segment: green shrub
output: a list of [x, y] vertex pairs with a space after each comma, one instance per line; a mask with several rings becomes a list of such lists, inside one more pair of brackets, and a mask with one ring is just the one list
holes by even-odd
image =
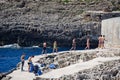
[[64, 0], [65, 4], [66, 3], [70, 2], [70, 0]]

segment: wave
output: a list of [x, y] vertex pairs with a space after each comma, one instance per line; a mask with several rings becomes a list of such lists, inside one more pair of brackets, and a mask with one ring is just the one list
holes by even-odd
[[32, 46], [32, 48], [39, 48], [39, 46]]
[[15, 44], [12, 44], [0, 46], [0, 48], [20, 48], [20, 47], [17, 43], [13, 43]]

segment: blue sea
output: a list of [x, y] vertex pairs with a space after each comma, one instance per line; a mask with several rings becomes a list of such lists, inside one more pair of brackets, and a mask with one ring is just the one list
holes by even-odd
[[[0, 73], [8, 72], [9, 71], [14, 68], [16, 68], [16, 65], [20, 62], [20, 58], [23, 53], [27, 54], [26, 55], [25, 59], [27, 60], [29, 56], [34, 55], [41, 55], [42, 50], [43, 49], [39, 47], [37, 48], [28, 47], [26, 48], [0, 48]], [[63, 47], [62, 48], [58, 48], [58, 52], [63, 51], [71, 50], [69, 49], [71, 48]], [[52, 53], [52, 48], [47, 48], [47, 53], [50, 53], [48, 54]]]

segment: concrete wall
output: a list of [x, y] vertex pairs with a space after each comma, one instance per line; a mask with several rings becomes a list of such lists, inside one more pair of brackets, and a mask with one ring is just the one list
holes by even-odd
[[116, 17], [116, 18], [107, 19], [102, 21], [102, 25], [101, 34], [104, 35], [105, 35], [105, 39], [106, 39], [105, 43], [105, 47], [120, 47], [120, 17]]

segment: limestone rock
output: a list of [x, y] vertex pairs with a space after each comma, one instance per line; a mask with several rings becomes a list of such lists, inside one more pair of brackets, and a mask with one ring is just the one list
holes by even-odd
[[[107, 13], [102, 13], [98, 11], [103, 9], [109, 6], [110, 6], [110, 9], [117, 10], [119, 10], [119, 1], [112, 1], [114, 0], [106, 1], [102, 0], [98, 1], [92, 1], [92, 2], [84, 0], [82, 1], [77, 0], [73, 0], [69, 2], [69, 0], [68, 1], [67, 3], [62, 0], [55, 0], [57, 1], [51, 0], [7, 0], [3, 0], [1, 1], [0, 2], [0, 38], [0, 45], [10, 44], [15, 43], [17, 43], [21, 46], [30, 46], [37, 45], [42, 46], [42, 42], [45, 41], [47, 41], [49, 45], [52, 45], [53, 41], [56, 40], [58, 41], [58, 45], [61, 46], [71, 46], [71, 44], [67, 44], [72, 42], [73, 37], [76, 37], [77, 39], [77, 46], [85, 46], [85, 40], [87, 35], [89, 34], [91, 37], [91, 46], [93, 46], [97, 47], [97, 38], [100, 33], [101, 24], [101, 20], [110, 18], [120, 16], [120, 13], [111, 13], [113, 12]], [[90, 10], [93, 12], [88, 12], [86, 11]], [[97, 11], [99, 12], [94, 12], [93, 10]]]

